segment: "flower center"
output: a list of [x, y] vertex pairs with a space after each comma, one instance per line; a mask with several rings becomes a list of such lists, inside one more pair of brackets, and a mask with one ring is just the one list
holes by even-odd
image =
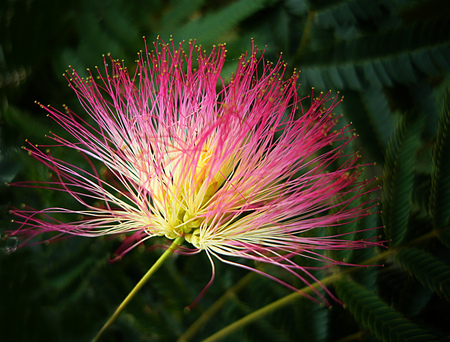
[[[166, 153], [163, 163], [163, 171], [160, 177], [155, 177], [150, 183], [153, 194], [154, 205], [158, 208], [163, 220], [160, 235], [164, 235], [170, 239], [174, 239], [179, 236], [184, 236], [187, 241], [198, 247], [201, 232], [200, 227], [206, 224], [205, 219], [208, 209], [211, 205], [212, 198], [225, 181], [231, 170], [231, 163], [224, 163], [216, 156], [214, 147], [206, 143], [203, 148], [192, 153], [192, 154], [174, 150]], [[214, 165], [221, 165], [221, 167], [214, 167]]]

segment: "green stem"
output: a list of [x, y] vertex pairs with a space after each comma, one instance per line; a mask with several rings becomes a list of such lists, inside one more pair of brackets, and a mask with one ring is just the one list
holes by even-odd
[[[303, 295], [298, 292], [294, 292], [282, 298], [253, 312], [250, 314], [231, 324], [202, 341], [203, 342], [210, 342], [217, 341], [224, 337], [228, 335], [232, 332], [248, 324], [255, 321], [271, 312], [289, 304], [292, 304], [294, 300], [298, 299], [303, 298]], [[322, 285], [327, 285], [340, 278], [342, 276], [341, 272], [327, 277], [320, 281]], [[301, 292], [306, 293], [311, 292], [313, 286], [315, 288], [320, 288], [321, 284], [315, 283], [310, 286], [307, 286], [300, 290]]]
[[[300, 292], [307, 293], [307, 294], [311, 292], [313, 288], [318, 288], [322, 286], [318, 283], [314, 283], [303, 288], [298, 292], [294, 292], [274, 302], [259, 309], [227, 326], [204, 340], [201, 342], [212, 342], [217, 341], [224, 337], [241, 328], [280, 308], [293, 303], [297, 299], [303, 298], [303, 296]], [[378, 262], [397, 252], [402, 248], [420, 243], [429, 239], [437, 236], [438, 232], [433, 231], [398, 248], [392, 248], [373, 257], [362, 262], [363, 265], [370, 265]], [[358, 271], [361, 268], [353, 267], [333, 274], [319, 281], [323, 285], [328, 285], [345, 275]]]
[[251, 279], [256, 273], [250, 272], [245, 276], [236, 284], [231, 288], [200, 316], [178, 339], [177, 342], [186, 342], [190, 340], [197, 332], [201, 328], [216, 314], [225, 303], [228, 299], [236, 295]]
[[141, 279], [131, 291], [108, 320], [101, 329], [92, 341], [93, 342], [97, 342], [105, 330], [113, 323], [128, 304], [138, 292], [150, 278], [184, 241], [184, 237], [177, 237], [171, 245], [161, 256], [153, 265]]
[[[319, 289], [323, 286], [331, 284], [346, 274], [349, 274], [355, 272], [361, 268], [353, 267], [333, 274], [324, 278], [318, 284], [317, 282], [303, 288], [298, 292], [294, 292], [253, 312], [229, 325], [202, 341], [203, 342], [214, 342], [228, 335], [234, 331], [242, 327], [259, 319], [267, 314], [287, 305], [291, 304], [298, 299], [304, 298], [304, 294], [310, 294], [313, 288]], [[365, 261], [362, 263], [369, 265], [385, 258], [392, 253], [391, 249]]]

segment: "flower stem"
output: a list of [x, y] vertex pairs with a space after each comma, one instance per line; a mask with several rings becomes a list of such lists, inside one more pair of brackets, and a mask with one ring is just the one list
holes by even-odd
[[128, 304], [138, 292], [150, 278], [160, 267], [174, 252], [184, 241], [184, 237], [177, 237], [170, 246], [152, 266], [136, 285], [122, 302], [113, 314], [104, 325], [92, 341], [93, 342], [97, 342], [105, 330], [113, 323]]

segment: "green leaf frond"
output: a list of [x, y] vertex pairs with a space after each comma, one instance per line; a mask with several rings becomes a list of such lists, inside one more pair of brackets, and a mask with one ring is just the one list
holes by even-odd
[[450, 143], [450, 88], [448, 88], [443, 103], [443, 109], [440, 117], [436, 139], [433, 150], [433, 165], [431, 186], [430, 199], [430, 210], [432, 215], [434, 228], [439, 229], [446, 227], [449, 223], [450, 213]]
[[329, 44], [316, 49], [306, 49], [299, 55], [298, 64], [302, 66], [302, 73], [307, 84], [326, 91], [330, 87], [342, 90], [346, 89], [361, 91], [368, 86], [383, 87], [391, 87], [396, 84], [406, 84], [418, 82], [419, 72], [429, 76], [436, 76], [445, 71], [450, 71], [450, 64], [445, 56], [450, 46], [450, 40], [447, 33], [450, 29], [449, 20], [443, 19], [430, 22], [417, 23], [388, 30], [382, 30], [375, 33], [358, 34], [348, 39], [334, 40]]
[[335, 288], [339, 299], [343, 301], [345, 306], [353, 317], [366, 329], [383, 341], [412, 341], [417, 342], [422, 341], [426, 342], [438, 340], [437, 338], [429, 333], [421, 327], [408, 320], [384, 302], [374, 293], [355, 283], [348, 280], [343, 279], [335, 282]]
[[206, 47], [214, 44], [223, 43], [220, 39], [224, 39], [224, 35], [245, 19], [263, 8], [267, 1], [268, 0], [239, 0], [205, 16], [191, 21], [179, 28], [173, 35], [177, 40], [188, 39], [197, 39], [198, 43]]
[[386, 153], [383, 190], [382, 199], [382, 218], [386, 233], [391, 242], [391, 245], [398, 245], [402, 240], [406, 232], [410, 210], [410, 205], [413, 188], [415, 155], [420, 145], [420, 137], [424, 121], [420, 118], [416, 119], [408, 116], [404, 116], [398, 125], [392, 136]]
[[450, 301], [450, 266], [439, 259], [419, 249], [411, 248], [401, 249], [395, 256], [395, 259], [407, 272], [413, 276], [425, 287], [436, 293], [440, 296], [445, 298], [448, 301]]

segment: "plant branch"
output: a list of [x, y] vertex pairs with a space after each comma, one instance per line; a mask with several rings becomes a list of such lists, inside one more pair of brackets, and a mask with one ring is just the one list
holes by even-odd
[[177, 237], [170, 246], [152, 266], [136, 285], [127, 296], [108, 320], [101, 329], [92, 341], [93, 342], [98, 342], [100, 337], [107, 328], [113, 323], [128, 304], [138, 292], [150, 278], [184, 241], [184, 237]]

